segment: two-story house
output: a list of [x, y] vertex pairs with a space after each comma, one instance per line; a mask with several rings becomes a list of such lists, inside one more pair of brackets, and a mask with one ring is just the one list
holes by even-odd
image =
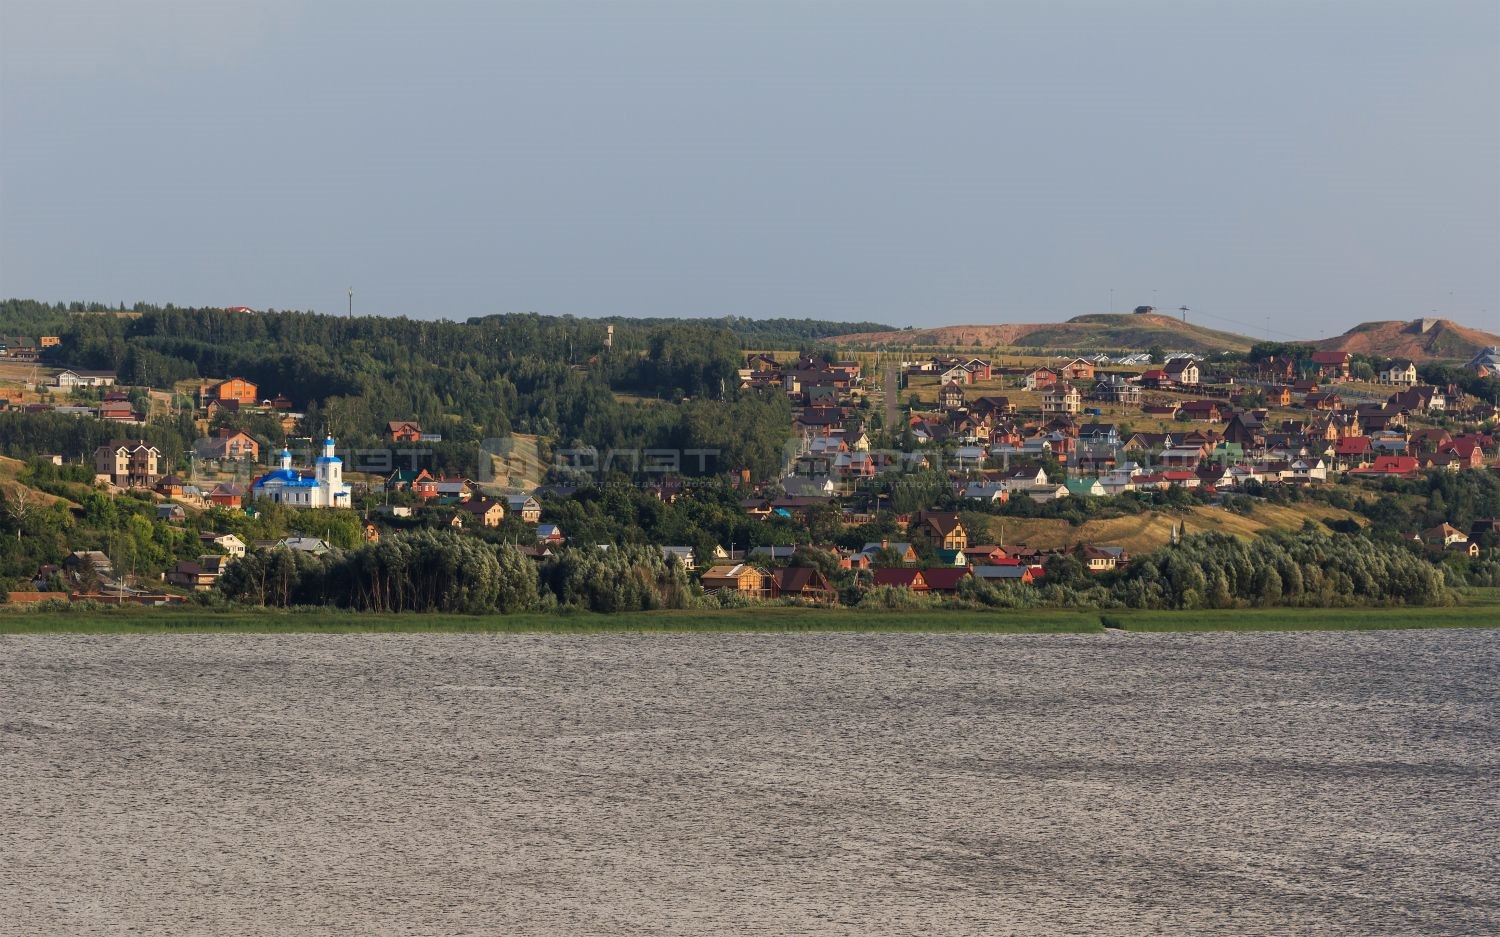
[[203, 392], [205, 407], [208, 400], [227, 401], [234, 401], [243, 406], [254, 406], [258, 400], [258, 385], [241, 377], [232, 377], [209, 386]]
[[1417, 368], [1411, 360], [1393, 360], [1382, 367], [1377, 374], [1378, 383], [1401, 386], [1414, 386], [1418, 380]]
[[1166, 377], [1173, 383], [1179, 385], [1197, 385], [1200, 380], [1200, 370], [1196, 361], [1190, 358], [1181, 357], [1168, 360], [1163, 367]]
[[929, 544], [937, 549], [963, 551], [968, 545], [968, 535], [957, 513], [930, 511], [923, 510], [913, 515], [908, 528], [908, 533], [914, 540]]

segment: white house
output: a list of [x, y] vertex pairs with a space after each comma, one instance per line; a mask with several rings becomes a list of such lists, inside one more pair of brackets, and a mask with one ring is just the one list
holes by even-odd
[[209, 532], [202, 532], [199, 540], [206, 546], [217, 546], [223, 549], [228, 556], [242, 559], [246, 554], [246, 544], [234, 534], [220, 534]]
[[943, 386], [951, 382], [961, 385], [971, 384], [973, 380], [973, 373], [963, 366], [959, 364], [944, 371], [939, 375], [939, 385]]
[[1192, 358], [1184, 357], [1170, 358], [1163, 367], [1167, 375], [1173, 382], [1182, 385], [1195, 385], [1199, 383], [1200, 373], [1198, 365]]
[[1413, 362], [1408, 360], [1389, 361], [1379, 372], [1377, 376], [1380, 383], [1389, 385], [1406, 386], [1412, 386], [1418, 383], [1417, 368]]
[[[1327, 475], [1326, 466], [1322, 459], [1313, 458], [1298, 460], [1291, 465], [1291, 479], [1300, 482], [1326, 481]], [[1287, 475], [1283, 475], [1284, 480]]]
[[300, 508], [346, 508], [352, 506], [351, 486], [342, 480], [342, 460], [335, 456], [335, 442], [330, 436], [325, 439], [323, 453], [315, 462], [314, 475], [309, 478], [291, 467], [291, 453], [284, 448], [281, 454], [281, 467], [257, 479], [250, 488], [253, 498], [265, 498], [277, 503]]
[[1049, 483], [1028, 485], [1023, 489], [1025, 494], [1035, 502], [1047, 502], [1069, 497], [1069, 489], [1064, 485]]
[[54, 378], [54, 387], [65, 390], [71, 390], [76, 387], [90, 387], [111, 386], [116, 383], [116, 372], [65, 369], [57, 374]]

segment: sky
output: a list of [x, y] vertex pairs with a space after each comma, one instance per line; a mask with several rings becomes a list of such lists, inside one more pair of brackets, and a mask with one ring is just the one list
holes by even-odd
[[0, 0], [0, 295], [41, 299], [346, 310], [351, 286], [355, 312], [439, 319], [518, 311], [580, 315], [809, 317], [909, 325], [1054, 321], [1084, 313], [1190, 306], [1190, 322], [1284, 339], [1332, 335], [1360, 321], [1437, 315], [1500, 330], [1500, 3], [1354, 0], [991, 2], [447, 0]]

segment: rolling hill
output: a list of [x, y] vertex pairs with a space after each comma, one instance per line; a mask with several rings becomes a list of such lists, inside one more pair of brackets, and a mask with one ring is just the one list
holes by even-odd
[[1500, 336], [1462, 325], [1446, 319], [1418, 319], [1410, 321], [1376, 321], [1361, 323], [1341, 335], [1311, 342], [1319, 350], [1338, 351], [1394, 358], [1410, 359], [1419, 363], [1441, 359], [1468, 360], [1485, 347], [1500, 344]]
[[1143, 350], [1157, 343], [1166, 349], [1207, 353], [1221, 351], [1248, 351], [1255, 340], [1242, 335], [1210, 329], [1162, 314], [1092, 314], [1074, 317], [1062, 323], [967, 325], [857, 333], [833, 337], [830, 341], [845, 345], [895, 344], [967, 347], [1039, 347], [1051, 350], [1090, 351]]

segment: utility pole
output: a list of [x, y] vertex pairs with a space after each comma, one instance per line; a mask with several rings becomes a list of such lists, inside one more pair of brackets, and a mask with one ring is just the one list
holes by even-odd
[[348, 318], [352, 320], [352, 299], [354, 291], [352, 287], [347, 288], [348, 298]]

